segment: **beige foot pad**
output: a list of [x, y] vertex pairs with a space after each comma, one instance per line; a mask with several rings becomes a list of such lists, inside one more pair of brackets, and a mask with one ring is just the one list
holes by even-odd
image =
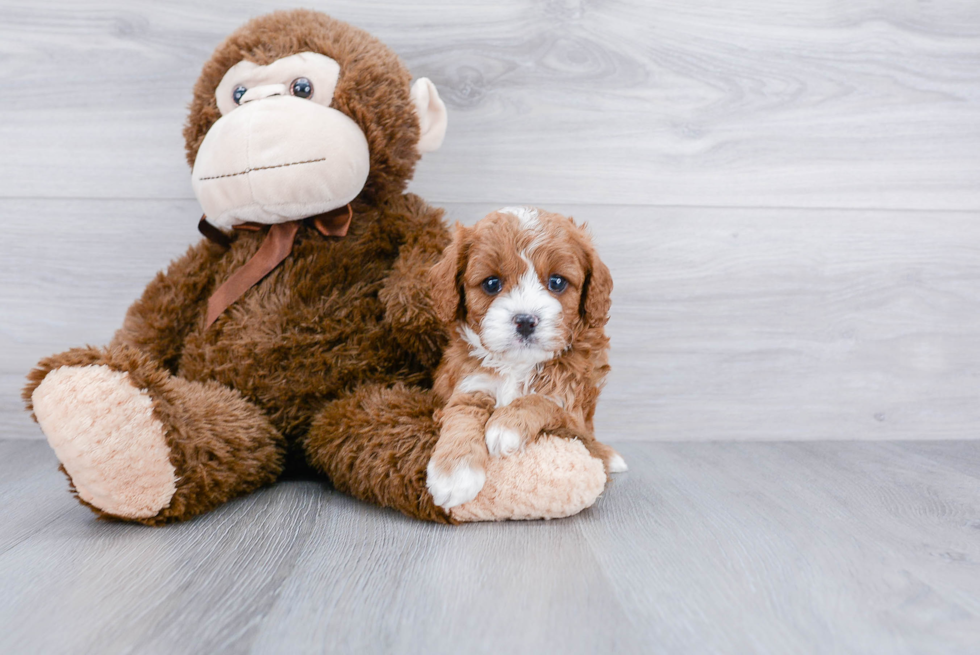
[[103, 365], [59, 368], [48, 374], [32, 395], [34, 413], [51, 446], [70, 476], [80, 498], [108, 514], [131, 519], [152, 517], [168, 506], [176, 488], [175, 468], [171, 464], [163, 426], [152, 414], [152, 401], [147, 393], [133, 386], [127, 373], [114, 371]]
[[573, 515], [592, 505], [605, 488], [606, 476], [602, 461], [592, 457], [580, 441], [546, 436], [528, 446], [523, 453], [505, 457], [491, 457], [486, 472], [486, 483], [479, 495], [473, 500], [450, 510], [452, 517], [462, 522], [559, 518]]

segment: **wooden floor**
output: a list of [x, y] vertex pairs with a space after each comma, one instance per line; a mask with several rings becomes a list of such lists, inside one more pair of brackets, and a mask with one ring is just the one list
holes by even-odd
[[618, 477], [594, 508], [568, 520], [447, 527], [425, 524], [351, 500], [312, 481], [286, 481], [188, 524], [156, 528], [99, 522], [70, 497], [48, 446], [33, 440], [0, 442], [0, 653], [321, 653], [773, 653], [976, 653], [980, 632], [980, 442], [618, 443], [632, 470]]

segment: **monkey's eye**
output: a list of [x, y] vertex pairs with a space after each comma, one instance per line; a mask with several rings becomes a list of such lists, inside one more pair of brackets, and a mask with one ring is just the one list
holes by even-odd
[[549, 277], [548, 286], [549, 291], [560, 294], [567, 288], [568, 281], [560, 275], [554, 274]]
[[484, 280], [481, 285], [484, 292], [490, 295], [496, 295], [502, 290], [502, 282], [497, 276], [491, 276]]
[[240, 104], [241, 99], [247, 91], [246, 87], [239, 85], [234, 89], [233, 94], [233, 99], [236, 104]]
[[302, 77], [294, 80], [291, 84], [290, 90], [292, 95], [301, 98], [307, 99], [311, 97], [313, 93], [313, 88], [312, 84], [308, 78]]

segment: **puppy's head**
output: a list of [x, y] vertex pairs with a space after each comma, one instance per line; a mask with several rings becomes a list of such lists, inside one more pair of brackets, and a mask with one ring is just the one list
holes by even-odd
[[601, 327], [607, 322], [612, 282], [608, 268], [599, 260], [588, 233], [567, 217], [530, 208], [504, 208], [492, 213], [470, 228], [457, 225], [454, 240], [430, 272], [431, 294], [436, 312], [447, 323], [458, 322], [464, 337], [473, 348], [509, 361], [543, 361], [568, 348], [575, 335], [584, 329]]

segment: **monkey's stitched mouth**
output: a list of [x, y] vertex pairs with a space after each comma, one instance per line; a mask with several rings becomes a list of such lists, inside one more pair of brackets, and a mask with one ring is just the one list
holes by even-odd
[[198, 181], [206, 181], [233, 177], [247, 174], [252, 172], [266, 170], [275, 169], [298, 165], [321, 162], [326, 161], [326, 156], [321, 158], [309, 160], [273, 165], [259, 167], [249, 168], [243, 171], [227, 174], [204, 177], [198, 179]]

